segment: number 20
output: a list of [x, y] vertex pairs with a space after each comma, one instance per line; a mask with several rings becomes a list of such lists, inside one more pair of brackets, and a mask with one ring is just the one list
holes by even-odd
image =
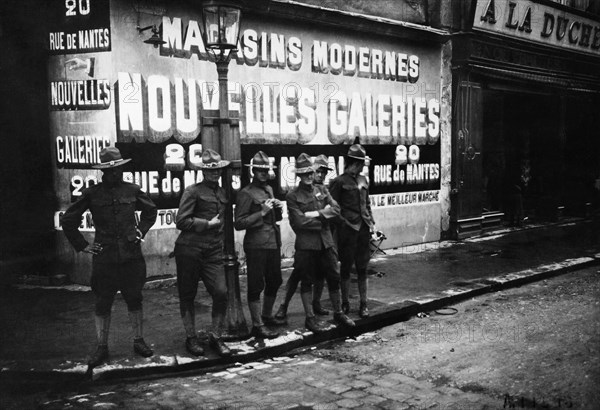
[[78, 11], [80, 15], [86, 15], [90, 13], [90, 0], [65, 0], [66, 16], [76, 16]]

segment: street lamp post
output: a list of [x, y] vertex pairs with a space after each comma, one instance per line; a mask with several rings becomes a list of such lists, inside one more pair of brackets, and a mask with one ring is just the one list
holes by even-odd
[[249, 335], [241, 302], [239, 280], [239, 265], [235, 248], [233, 218], [234, 191], [232, 185], [234, 174], [239, 176], [241, 172], [241, 154], [239, 132], [232, 132], [232, 123], [238, 124], [237, 119], [231, 119], [229, 114], [228, 97], [228, 68], [232, 53], [236, 51], [238, 43], [241, 13], [241, 6], [239, 1], [203, 0], [202, 5], [202, 22], [201, 27], [204, 46], [209, 55], [216, 64], [219, 88], [219, 118], [207, 118], [205, 123], [218, 123], [219, 134], [217, 139], [213, 138], [207, 138], [202, 141], [203, 146], [219, 151], [223, 158], [231, 162], [231, 166], [225, 169], [224, 180], [224, 185], [228, 198], [224, 224], [225, 238], [225, 253], [224, 262], [228, 293], [227, 324], [227, 332], [223, 338], [243, 338]]

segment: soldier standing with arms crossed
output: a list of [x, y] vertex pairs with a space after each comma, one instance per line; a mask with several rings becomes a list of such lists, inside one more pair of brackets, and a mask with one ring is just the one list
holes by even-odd
[[[103, 170], [102, 182], [84, 190], [80, 199], [68, 208], [61, 218], [63, 230], [70, 243], [77, 251], [92, 254], [92, 266], [91, 287], [96, 299], [95, 312], [95, 322], [98, 346], [88, 363], [91, 369], [101, 364], [108, 358], [108, 340], [112, 307], [116, 293], [120, 290], [127, 305], [129, 317], [134, 335], [133, 346], [135, 353], [144, 357], [152, 356], [153, 352], [143, 339], [143, 326], [142, 289], [146, 279], [146, 266], [140, 245], [145, 235], [155, 222], [157, 214], [156, 206], [145, 192], [137, 185], [123, 181], [123, 165], [132, 159], [122, 159], [120, 151], [114, 147], [106, 147], [100, 153], [100, 163], [91, 167]], [[93, 245], [88, 243], [79, 230], [82, 214], [89, 209], [92, 215], [96, 232]], [[140, 222], [136, 224], [135, 210], [141, 210]]]
[[223, 160], [218, 153], [207, 148], [202, 154], [202, 165], [203, 181], [188, 187], [182, 195], [176, 220], [176, 226], [181, 232], [175, 243], [175, 254], [177, 269], [177, 283], [180, 302], [180, 311], [186, 335], [186, 348], [190, 354], [197, 356], [204, 355], [204, 350], [198, 339], [195, 326], [195, 309], [194, 302], [197, 292], [198, 283], [201, 278], [207, 291], [212, 296], [212, 328], [209, 334], [209, 343], [222, 357], [231, 356], [231, 351], [221, 339], [224, 326], [227, 307], [227, 289], [223, 257], [224, 228], [223, 221], [227, 199], [224, 189], [218, 185], [224, 167], [229, 166], [229, 161]]
[[[286, 284], [286, 290], [284, 300], [281, 304], [275, 316], [275, 318], [282, 320], [286, 320], [287, 316], [287, 310], [290, 302], [301, 280], [300, 274], [297, 270], [293, 270]], [[328, 172], [332, 170], [332, 169], [328, 167], [328, 161], [326, 155], [320, 155], [315, 158], [314, 165], [315, 171], [313, 184], [316, 186], [323, 186]], [[323, 308], [320, 302], [324, 286], [325, 276], [316, 279], [316, 281], [313, 285], [313, 300], [312, 298], [313, 312], [317, 315], [328, 315], [329, 313], [328, 309]]]
[[324, 277], [327, 281], [330, 297], [334, 311], [334, 319], [340, 324], [347, 327], [353, 327], [355, 323], [342, 312], [340, 300], [340, 279], [337, 267], [337, 256], [329, 221], [333, 218], [339, 217], [340, 209], [336, 201], [331, 196], [325, 187], [321, 185], [313, 185], [314, 169], [311, 159], [307, 154], [301, 153], [295, 162], [296, 174], [300, 179], [299, 185], [286, 196], [290, 224], [296, 235], [294, 262], [294, 269], [299, 272], [301, 279], [301, 297], [306, 316], [305, 325], [307, 329], [316, 333], [327, 330], [326, 326], [315, 318], [313, 307], [312, 285]]
[[337, 234], [341, 276], [342, 306], [343, 311], [347, 314], [350, 310], [349, 299], [350, 273], [353, 264], [355, 264], [358, 277], [358, 287], [360, 300], [359, 315], [363, 319], [369, 316], [367, 303], [368, 297], [367, 267], [370, 259], [370, 242], [371, 232], [375, 232], [375, 224], [371, 209], [369, 197], [369, 185], [367, 179], [360, 174], [365, 164], [365, 160], [370, 160], [361, 144], [353, 144], [349, 149], [346, 160], [344, 173], [332, 181], [330, 191], [333, 199], [337, 201], [341, 208], [341, 215], [347, 221], [337, 226], [338, 230]]

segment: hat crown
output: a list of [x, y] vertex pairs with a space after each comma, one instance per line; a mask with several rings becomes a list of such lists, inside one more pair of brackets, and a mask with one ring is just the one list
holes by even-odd
[[320, 155], [319, 155], [315, 158], [314, 165], [316, 169], [323, 168], [321, 167], [329, 168], [328, 157], [322, 154]]
[[266, 153], [262, 151], [258, 151], [254, 156], [251, 161], [251, 166], [264, 167], [268, 167], [270, 164], [269, 158]]
[[309, 155], [305, 153], [301, 153], [297, 158], [295, 164], [296, 172], [297, 174], [304, 173], [313, 172], [314, 170], [314, 166], [312, 161]]
[[113, 161], [119, 161], [123, 159], [121, 154], [118, 148], [114, 147], [107, 147], [103, 149], [102, 149], [99, 155], [101, 164], [102, 163], [109, 163]]
[[366, 150], [359, 144], [352, 144], [349, 149], [347, 156], [354, 158], [361, 159], [366, 159]]
[[201, 160], [202, 159], [203, 164], [208, 167], [211, 167], [211, 164], [217, 164], [222, 161], [221, 160], [221, 156], [215, 151], [211, 149], [206, 149], [202, 154]]

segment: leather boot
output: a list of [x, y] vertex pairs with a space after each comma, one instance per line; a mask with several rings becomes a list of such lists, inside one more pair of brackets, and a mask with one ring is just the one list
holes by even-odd
[[277, 319], [285, 321], [286, 324], [287, 322], [287, 310], [288, 306], [283, 303], [282, 303], [279, 308], [277, 312], [274, 317]]
[[100, 316], [95, 316], [95, 322], [97, 341], [98, 344], [95, 352], [93, 353], [88, 361], [88, 366], [92, 367], [96, 367], [105, 362], [108, 358], [108, 340], [111, 317], [110, 315], [104, 317]]
[[186, 335], [186, 341], [185, 343], [186, 349], [191, 355], [196, 356], [200, 356], [204, 354], [204, 350], [199, 341], [197, 337], [195, 326], [195, 312], [192, 310], [186, 310], [182, 316], [182, 320]]
[[368, 286], [368, 280], [366, 270], [358, 272], [358, 287], [360, 299], [359, 312], [359, 316], [362, 318], [366, 318], [370, 316], [367, 304], [368, 296], [367, 298]]
[[281, 326], [286, 324], [288, 322], [284, 319], [278, 319], [277, 317], [273, 317], [272, 311], [274, 303], [276, 298], [271, 296], [264, 296], [263, 303], [262, 315], [261, 317], [263, 321], [266, 325], [273, 326]]
[[306, 328], [314, 333], [321, 333], [329, 329], [323, 323], [316, 318], [313, 311], [312, 302], [312, 291], [308, 292], [301, 293], [301, 298], [305, 313], [306, 316], [305, 325]]
[[232, 353], [228, 346], [225, 344], [219, 336], [212, 332], [210, 333], [209, 334], [209, 343], [212, 348], [216, 350], [217, 354], [222, 357], [228, 357], [232, 355]]
[[348, 314], [350, 312], [349, 295], [350, 282], [350, 278], [346, 279], [342, 279], [341, 282], [340, 286], [341, 294], [341, 307], [344, 314]]
[[315, 314], [324, 316], [329, 314], [328, 310], [322, 307], [320, 302], [324, 286], [324, 280], [318, 280], [313, 286], [313, 310]]
[[251, 331], [251, 335], [258, 338], [266, 338], [270, 339], [278, 337], [279, 333], [270, 330], [266, 327], [262, 321], [261, 314], [261, 304], [260, 300], [248, 302], [253, 325], [253, 327]]
[[134, 336], [134, 340], [133, 347], [135, 353], [143, 357], [149, 357], [153, 355], [153, 351], [145, 342], [143, 338], [143, 310], [140, 310], [128, 312], [130, 321]]
[[330, 299], [334, 310], [334, 318], [337, 323], [343, 326], [348, 327], [355, 327], [355, 322], [351, 319], [345, 314], [343, 312], [341, 308], [340, 295], [339, 291], [337, 292], [329, 292]]

